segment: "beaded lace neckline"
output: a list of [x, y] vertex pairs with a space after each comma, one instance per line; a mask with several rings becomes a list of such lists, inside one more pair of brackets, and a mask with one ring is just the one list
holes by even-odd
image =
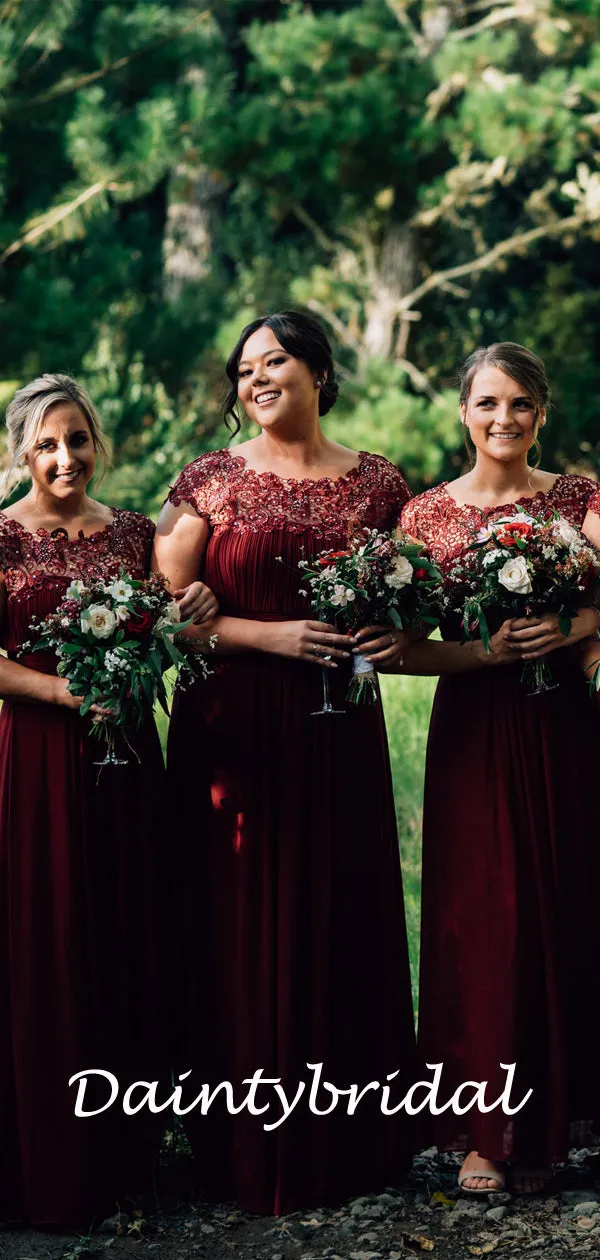
[[34, 539], [57, 539], [64, 543], [71, 543], [92, 542], [107, 535], [114, 527], [116, 523], [119, 509], [111, 508], [113, 515], [112, 520], [105, 525], [102, 529], [98, 529], [87, 535], [80, 529], [76, 537], [70, 537], [64, 527], [57, 527], [51, 531], [41, 527], [37, 530], [30, 530], [15, 518], [8, 516], [5, 511], [0, 510], [0, 515], [6, 523], [25, 535]]
[[360, 462], [346, 472], [334, 478], [326, 476], [316, 478], [306, 477], [302, 478], [284, 477], [269, 470], [261, 472], [247, 466], [245, 459], [242, 455], [236, 455], [226, 447], [225, 452], [230, 459], [241, 465], [241, 470], [247, 474], [259, 478], [272, 479], [283, 484], [302, 485], [308, 484], [315, 485], [326, 483], [333, 485], [353, 478], [362, 472], [363, 463], [367, 453], [363, 451], [358, 452]]
[[458, 510], [469, 511], [474, 511], [484, 514], [495, 513], [505, 508], [514, 507], [520, 504], [531, 503], [541, 498], [548, 498], [554, 494], [559, 484], [567, 474], [559, 473], [548, 490], [538, 490], [533, 495], [522, 496], [515, 500], [482, 507], [469, 503], [458, 503], [448, 491], [449, 481], [441, 482], [438, 488]]

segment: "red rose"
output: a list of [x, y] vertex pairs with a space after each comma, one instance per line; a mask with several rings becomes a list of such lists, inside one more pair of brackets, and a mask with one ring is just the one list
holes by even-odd
[[497, 540], [502, 546], [509, 546], [514, 543], [517, 539], [524, 540], [530, 537], [533, 533], [533, 525], [527, 522], [519, 521], [503, 524], [495, 531]]
[[417, 568], [419, 569], [415, 569], [414, 574], [415, 578], [421, 580], [427, 578], [429, 575], [427, 570], [422, 568]]
[[320, 566], [326, 567], [333, 561], [337, 559], [347, 557], [351, 555], [350, 551], [346, 550], [344, 551], [334, 551], [319, 558], [318, 562]]
[[142, 637], [149, 634], [155, 623], [154, 615], [148, 610], [136, 612], [125, 622], [124, 628], [127, 633], [136, 637]]

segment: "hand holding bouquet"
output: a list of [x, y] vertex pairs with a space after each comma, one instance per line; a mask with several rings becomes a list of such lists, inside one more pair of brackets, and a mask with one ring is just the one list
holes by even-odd
[[181, 622], [179, 605], [170, 595], [164, 578], [157, 574], [145, 580], [134, 579], [124, 571], [115, 580], [72, 581], [56, 611], [42, 619], [32, 621], [33, 642], [23, 644], [21, 651], [53, 651], [59, 659], [57, 674], [67, 680], [69, 693], [84, 698], [79, 711], [83, 717], [94, 706], [110, 711], [109, 721], [96, 721], [91, 728], [94, 735], [105, 733], [109, 747], [107, 760], [117, 763], [114, 753], [114, 728], [129, 725], [139, 726], [157, 700], [168, 714], [167, 693], [163, 676], [166, 670], [175, 667], [178, 686], [185, 678], [206, 677], [210, 672], [206, 660], [197, 647], [185, 641], [176, 644], [174, 636], [191, 625], [191, 621]]
[[[373, 623], [405, 629], [421, 623], [436, 625], [437, 619], [433, 612], [431, 598], [441, 579], [439, 571], [427, 556], [423, 545], [404, 534], [397, 536], [381, 533], [374, 529], [364, 531], [353, 540], [347, 549], [321, 553], [313, 562], [299, 561], [311, 594], [311, 601], [318, 617], [333, 622], [344, 632], [352, 633], [362, 626]], [[365, 655], [358, 654], [353, 657], [353, 675], [347, 698], [356, 702], [374, 703], [377, 696], [375, 668]]]
[[[514, 515], [498, 517], [478, 530], [469, 549], [447, 566], [444, 573], [443, 611], [460, 614], [465, 639], [474, 639], [477, 631], [486, 651], [490, 650], [490, 618], [504, 620], [511, 617], [540, 617], [551, 613], [558, 617], [560, 631], [565, 637], [569, 635], [573, 619], [582, 607], [593, 604], [600, 590], [598, 559], [595, 551], [580, 533], [556, 512], [551, 517], [538, 517], [520, 508]], [[548, 689], [552, 671], [544, 660], [526, 662], [521, 680], [534, 683], [534, 692]]]

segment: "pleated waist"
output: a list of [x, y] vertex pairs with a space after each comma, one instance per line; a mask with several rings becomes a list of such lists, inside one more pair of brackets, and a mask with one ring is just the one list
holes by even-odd
[[8, 659], [14, 661], [30, 669], [47, 674], [56, 674], [58, 662], [56, 655], [52, 652], [47, 651], [19, 653], [18, 649], [12, 649], [7, 651]]

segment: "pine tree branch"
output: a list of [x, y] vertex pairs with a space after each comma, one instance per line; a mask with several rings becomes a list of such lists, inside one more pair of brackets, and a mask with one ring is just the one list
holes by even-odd
[[0, 265], [26, 245], [34, 243], [65, 220], [82, 206], [101, 193], [107, 190], [110, 186], [107, 181], [99, 181], [89, 187], [69, 202], [57, 207], [43, 215], [28, 232], [11, 244], [0, 256]]
[[362, 348], [359, 341], [353, 336], [348, 328], [338, 316], [317, 299], [308, 299], [306, 304], [308, 308], [312, 310], [326, 320], [336, 333], [340, 341], [351, 349], [359, 356]]
[[197, 15], [190, 23], [176, 31], [136, 51], [94, 71], [80, 76], [76, 79], [60, 82], [49, 91], [21, 102], [14, 102], [7, 112], [10, 113], [49, 103], [54, 100], [77, 91], [120, 70], [157, 49], [187, 33], [200, 23], [205, 21], [212, 16], [212, 11], [208, 9]]
[[339, 244], [328, 238], [324, 231], [305, 208], [299, 203], [293, 203], [291, 208], [297, 219], [312, 232], [315, 239], [321, 248], [329, 252], [336, 253], [339, 248]]
[[414, 46], [421, 55], [426, 54], [429, 50], [428, 43], [414, 25], [408, 15], [403, 0], [386, 0], [387, 5], [400, 25], [406, 30]]
[[586, 222], [582, 215], [575, 214], [538, 227], [503, 240], [479, 257], [457, 266], [433, 273], [410, 293], [399, 301], [398, 311], [406, 310], [418, 303], [426, 294], [464, 276], [474, 275], [493, 267], [502, 258], [519, 253], [527, 248], [533, 243], [547, 237], [559, 236], [579, 228]]
[[425, 393], [433, 403], [442, 401], [442, 397], [432, 386], [427, 378], [415, 365], [405, 358], [397, 358], [396, 362], [406, 373], [414, 386], [421, 393]]
[[484, 18], [470, 26], [455, 29], [448, 34], [448, 38], [455, 42], [470, 38], [488, 29], [493, 29], [509, 21], [518, 20], [530, 21], [535, 15], [535, 10], [533, 5], [524, 0], [524, 3], [511, 5], [502, 5], [494, 9]]

